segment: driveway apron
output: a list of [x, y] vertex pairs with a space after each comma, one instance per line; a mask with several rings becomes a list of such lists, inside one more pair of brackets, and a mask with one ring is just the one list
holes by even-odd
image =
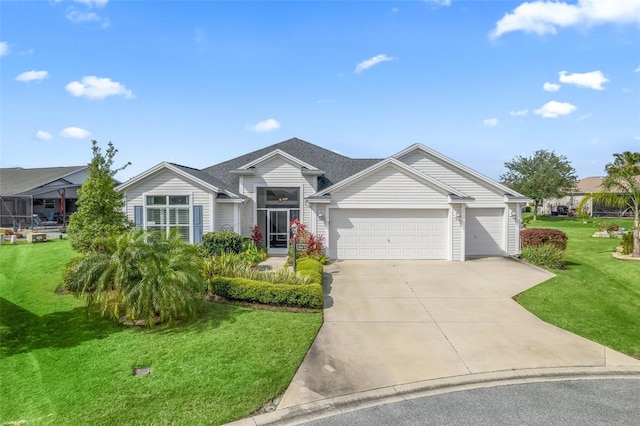
[[325, 297], [324, 324], [279, 405], [279, 409], [352, 393], [440, 378], [506, 370], [565, 367], [640, 365], [640, 361], [541, 321], [514, 301], [513, 296], [552, 277], [551, 273], [512, 259], [495, 257], [470, 260], [465, 262], [407, 260], [387, 261], [338, 261], [325, 268]]

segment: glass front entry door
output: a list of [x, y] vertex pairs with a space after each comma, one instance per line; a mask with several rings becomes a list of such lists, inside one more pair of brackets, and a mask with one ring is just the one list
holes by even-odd
[[286, 254], [288, 249], [289, 231], [289, 210], [280, 209], [276, 210], [269, 209], [268, 212], [268, 226], [267, 224], [268, 233], [267, 237], [269, 253], [272, 254]]

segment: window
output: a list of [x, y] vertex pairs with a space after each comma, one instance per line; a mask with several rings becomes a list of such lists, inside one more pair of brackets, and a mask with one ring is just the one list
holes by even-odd
[[44, 199], [43, 202], [43, 207], [48, 209], [52, 209], [55, 208], [55, 204], [53, 199]]
[[146, 197], [146, 230], [151, 231], [165, 232], [168, 236], [172, 229], [177, 229], [183, 240], [190, 241], [190, 219], [191, 215], [190, 206], [190, 196], [179, 196], [151, 195]]

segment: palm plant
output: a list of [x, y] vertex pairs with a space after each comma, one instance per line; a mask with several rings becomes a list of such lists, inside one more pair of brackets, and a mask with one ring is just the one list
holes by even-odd
[[142, 320], [149, 326], [159, 322], [173, 322], [179, 318], [195, 316], [201, 305], [204, 282], [202, 260], [195, 246], [183, 242], [177, 232], [172, 232], [170, 236], [135, 231], [107, 238], [104, 242], [105, 253], [89, 253], [69, 271], [68, 287], [79, 295], [85, 297], [88, 307], [98, 306], [100, 314], [117, 318], [124, 314], [131, 321]]
[[582, 200], [578, 206], [578, 211], [581, 211], [584, 205], [591, 199], [597, 203], [615, 206], [623, 208], [630, 208], [633, 212], [634, 221], [633, 228], [633, 246], [632, 257], [640, 257], [640, 237], [639, 222], [640, 206], [640, 152], [633, 152], [627, 151], [620, 154], [614, 154], [614, 161], [606, 165], [605, 169], [607, 173], [602, 182], [600, 192], [590, 194]]

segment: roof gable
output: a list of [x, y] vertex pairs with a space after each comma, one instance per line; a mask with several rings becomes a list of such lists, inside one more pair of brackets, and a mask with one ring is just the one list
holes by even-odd
[[412, 153], [418, 151], [429, 157], [435, 158], [449, 167], [459, 172], [462, 172], [473, 177], [494, 190], [502, 194], [526, 198], [525, 196], [502, 184], [456, 161], [428, 147], [421, 144], [414, 144], [402, 151], [393, 155], [393, 157], [399, 159]]
[[239, 176], [230, 172], [239, 169], [252, 163], [278, 150], [302, 162], [314, 168], [309, 170], [323, 170], [324, 174], [318, 181], [319, 189], [325, 188], [333, 184], [341, 181], [366, 168], [380, 161], [380, 159], [353, 159], [297, 138], [287, 140], [203, 169], [206, 173], [223, 182], [236, 191], [239, 186]]
[[300, 166], [301, 168], [305, 168], [311, 170], [319, 170], [314, 166], [309, 164], [279, 149], [273, 151], [250, 162], [238, 168], [244, 170], [257, 166], [261, 163], [266, 162], [276, 156], [280, 156], [293, 163]]
[[219, 181], [206, 173], [199, 170], [172, 163], [163, 162], [130, 179], [116, 188], [117, 191], [124, 191], [138, 184], [148, 178], [163, 170], [168, 170], [177, 174], [183, 178], [217, 193], [222, 193], [232, 198], [240, 198], [237, 194], [229, 189], [224, 183]]
[[313, 197], [322, 197], [328, 194], [337, 192], [365, 177], [369, 176], [386, 167], [395, 167], [406, 173], [436, 189], [447, 195], [452, 195], [457, 198], [469, 198], [467, 195], [444, 183], [425, 174], [393, 157], [389, 157], [348, 178], [317, 193]]

